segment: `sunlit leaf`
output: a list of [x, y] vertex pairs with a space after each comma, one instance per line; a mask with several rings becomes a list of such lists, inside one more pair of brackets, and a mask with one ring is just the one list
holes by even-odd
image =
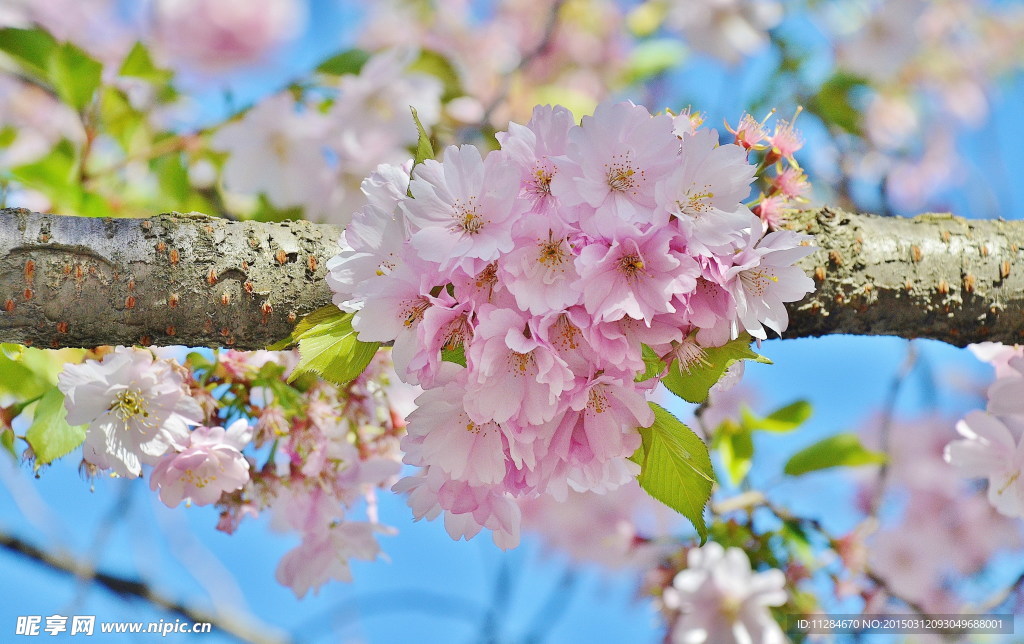
[[740, 360], [750, 360], [770, 364], [771, 361], [753, 351], [750, 347], [751, 337], [745, 333], [720, 347], [705, 349], [705, 363], [692, 364], [688, 370], [680, 368], [677, 362], [672, 364], [662, 382], [669, 390], [689, 402], [700, 403], [706, 400], [710, 389], [722, 376], [729, 367]]
[[289, 377], [289, 383], [306, 373], [315, 374], [330, 382], [341, 385], [345, 384], [360, 374], [372, 359], [380, 345], [376, 343], [367, 343], [358, 340], [352, 326], [353, 313], [342, 311], [330, 304], [314, 312], [301, 321], [288, 339], [272, 345], [271, 349], [278, 350], [297, 342], [299, 347], [300, 360]]
[[85, 426], [72, 426], [67, 423], [64, 402], [64, 395], [54, 386], [45, 393], [35, 406], [32, 423], [24, 437], [32, 448], [37, 466], [47, 464], [69, 453], [83, 443], [85, 436]]
[[419, 164], [428, 159], [434, 159], [434, 150], [429, 136], [422, 124], [418, 116], [417, 110], [410, 107], [416, 127], [418, 135], [414, 158], [414, 166]]
[[710, 497], [715, 478], [706, 444], [693, 431], [665, 409], [654, 403], [649, 403], [656, 418], [650, 428], [639, 428], [643, 443], [631, 459], [642, 467], [637, 481], [650, 495], [683, 515], [694, 525], [703, 543], [707, 540], [708, 531], [703, 515], [703, 511]]
[[87, 106], [101, 83], [102, 65], [72, 43], [62, 43], [51, 52], [48, 62], [47, 76], [60, 97], [68, 104], [76, 109], [81, 110]]
[[371, 56], [370, 52], [360, 49], [350, 49], [334, 55], [326, 59], [317, 66], [316, 71], [321, 73], [340, 76], [350, 74], [354, 75], [359, 73]]
[[803, 424], [812, 415], [812, 407], [810, 403], [803, 400], [799, 400], [776, 410], [767, 416], [763, 417], [756, 417], [745, 405], [741, 410], [744, 425], [750, 429], [774, 432], [789, 432]]
[[172, 71], [160, 68], [154, 63], [147, 47], [141, 42], [136, 42], [124, 61], [119, 72], [120, 76], [137, 78], [145, 80], [155, 84], [162, 84], [169, 83], [174, 75]]
[[784, 472], [789, 475], [799, 475], [832, 467], [847, 466], [878, 465], [887, 462], [886, 454], [865, 448], [856, 433], [842, 433], [824, 439], [794, 454], [785, 465]]
[[0, 50], [10, 56], [29, 73], [41, 79], [46, 79], [48, 72], [48, 62], [53, 51], [57, 46], [56, 40], [47, 32], [37, 29], [24, 29], [8, 27], [0, 30]]
[[644, 344], [642, 347], [642, 356], [645, 366], [645, 370], [634, 378], [636, 382], [641, 382], [657, 376], [663, 372], [665, 368], [665, 364], [652, 348]]

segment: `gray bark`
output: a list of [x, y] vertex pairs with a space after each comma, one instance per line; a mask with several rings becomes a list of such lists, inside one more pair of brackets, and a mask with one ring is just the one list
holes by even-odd
[[[94, 219], [49, 215], [20, 210], [0, 210], [0, 340], [45, 348], [143, 344], [152, 345], [221, 346], [243, 349], [263, 348], [284, 337], [301, 316], [331, 302], [324, 278], [326, 261], [335, 253], [339, 227], [299, 221], [278, 223], [236, 222], [194, 214], [166, 214], [147, 219]], [[815, 280], [818, 291], [789, 307], [792, 322], [784, 337], [804, 337], [838, 333], [933, 338], [959, 346], [986, 340], [1013, 343], [1024, 340], [1024, 264], [1020, 260], [1024, 239], [1024, 222], [967, 220], [946, 214], [927, 214], [911, 219], [878, 217], [825, 208], [801, 212], [792, 219], [792, 228], [814, 234], [818, 250], [800, 263]]]
[[1009, 344], [1024, 342], [1024, 262], [1020, 261], [1024, 240], [1024, 221], [970, 220], [948, 214], [925, 214], [912, 218], [880, 217], [826, 208], [801, 212], [790, 221], [792, 228], [813, 234], [819, 249], [799, 264], [813, 276], [818, 290], [801, 301], [788, 306], [792, 322], [783, 337], [804, 337], [831, 334], [888, 335], [906, 338], [931, 338], [958, 346], [985, 341], [997, 341]]
[[98, 219], [49, 215], [20, 210], [0, 210], [0, 341], [47, 348], [110, 345], [161, 345], [220, 346], [248, 349], [262, 348], [288, 335], [297, 319], [331, 301], [325, 279], [325, 262], [334, 252], [340, 228], [301, 221], [275, 223], [237, 222], [195, 214], [166, 214], [146, 219]]

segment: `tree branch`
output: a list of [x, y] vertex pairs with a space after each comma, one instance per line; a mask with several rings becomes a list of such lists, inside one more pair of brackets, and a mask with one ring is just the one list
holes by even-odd
[[210, 623], [212, 627], [241, 641], [257, 644], [281, 644], [287, 640], [268, 631], [266, 626], [248, 623], [234, 616], [208, 612], [185, 605], [163, 595], [144, 582], [97, 571], [90, 566], [69, 556], [45, 551], [12, 535], [0, 533], [0, 547], [42, 565], [54, 571], [97, 584], [124, 599], [143, 599], [158, 608], [180, 616], [194, 623]]
[[[49, 215], [20, 210], [0, 210], [0, 341], [48, 348], [116, 344], [223, 346], [245, 349], [263, 348], [286, 336], [300, 317], [331, 302], [324, 278], [326, 260], [336, 253], [339, 227], [300, 221], [276, 223], [232, 221], [195, 214], [166, 214], [147, 219], [95, 219]], [[1024, 241], [1024, 222], [963, 219], [946, 214], [929, 214], [910, 219], [872, 216], [825, 208], [800, 212], [792, 218], [791, 227], [814, 234], [818, 250], [799, 264], [815, 278], [818, 291], [788, 308], [792, 319], [785, 338], [846, 334], [933, 338], [959, 346], [987, 340], [1013, 343], [1024, 340], [1024, 263], [1019, 262]]]

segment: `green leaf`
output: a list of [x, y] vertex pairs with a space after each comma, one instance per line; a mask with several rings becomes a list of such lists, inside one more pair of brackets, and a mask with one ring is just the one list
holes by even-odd
[[675, 38], [659, 38], [643, 41], [636, 46], [629, 60], [626, 72], [626, 79], [628, 83], [638, 83], [664, 72], [683, 63], [687, 57], [687, 48], [681, 41]]
[[816, 114], [828, 125], [832, 125], [852, 134], [858, 135], [862, 133], [860, 110], [854, 105], [855, 94], [867, 87], [867, 81], [862, 77], [844, 72], [837, 72], [826, 80], [815, 95], [807, 103], [808, 110]]
[[58, 94], [65, 102], [76, 109], [81, 110], [88, 105], [101, 82], [102, 64], [88, 56], [83, 50], [70, 43], [62, 43], [52, 51], [48, 61], [47, 75]]
[[0, 355], [0, 392], [9, 393], [23, 400], [34, 398], [42, 394], [50, 384], [44, 378], [37, 374], [20, 360], [12, 359], [5, 355]]
[[635, 378], [635, 382], [640, 382], [648, 380], [661, 374], [665, 368], [665, 363], [656, 353], [656, 352], [647, 345], [643, 343], [642, 348], [642, 358], [645, 365], [645, 369], [642, 373], [638, 373]]
[[316, 72], [338, 76], [350, 74], [359, 74], [362, 68], [371, 56], [370, 52], [360, 49], [350, 49], [334, 55], [321, 62], [316, 68]]
[[57, 46], [56, 40], [47, 32], [38, 29], [0, 28], [0, 50], [9, 55], [29, 73], [42, 79], [46, 79], [48, 75], [48, 62], [52, 52]]
[[141, 42], [136, 42], [132, 49], [126, 57], [119, 72], [119, 76], [138, 78], [156, 84], [165, 84], [170, 82], [174, 75], [172, 71], [160, 68], [155, 65], [146, 46]]
[[430, 50], [422, 50], [418, 58], [409, 66], [408, 71], [413, 72], [419, 72], [431, 75], [441, 80], [443, 85], [442, 102], [447, 102], [464, 94], [457, 70], [448, 58], [438, 52]]
[[442, 348], [441, 355], [442, 361], [451, 362], [466, 367], [467, 363], [465, 352], [465, 346], [460, 345], [454, 349], [446, 349]]
[[188, 201], [192, 192], [187, 169], [185, 165], [181, 154], [169, 154], [155, 159], [151, 162], [151, 166], [157, 176], [158, 182], [165, 199], [163, 203], [167, 204], [167, 208], [174, 210], [182, 209]]
[[813, 409], [810, 403], [803, 400], [799, 400], [776, 410], [767, 416], [762, 418], [756, 416], [744, 405], [741, 409], [743, 425], [753, 430], [761, 430], [773, 432], [789, 432], [800, 426], [811, 416]]
[[268, 350], [283, 350], [296, 344], [306, 334], [312, 332], [320, 325], [326, 324], [338, 318], [343, 312], [334, 305], [326, 305], [310, 313], [297, 322], [290, 335], [286, 338], [268, 347]]
[[48, 154], [32, 163], [16, 167], [11, 170], [13, 177], [22, 184], [45, 194], [55, 201], [65, 204], [77, 204], [81, 193], [75, 172], [77, 165], [76, 153], [71, 143], [62, 139]]
[[722, 376], [728, 367], [740, 360], [752, 360], [763, 363], [771, 364], [770, 360], [750, 349], [751, 337], [744, 332], [740, 337], [721, 346], [705, 349], [705, 363], [694, 363], [688, 370], [680, 369], [678, 362], [672, 364], [661, 382], [672, 392], [691, 403], [702, 403], [707, 399], [709, 390]]
[[631, 459], [642, 467], [637, 481], [651, 496], [677, 511], [691, 521], [700, 536], [702, 545], [707, 539], [708, 531], [703, 515], [704, 508], [710, 498], [715, 478], [707, 447], [697, 435], [668, 411], [654, 403], [649, 403], [656, 417], [650, 428], [639, 428], [643, 443]]
[[434, 151], [429, 137], [418, 116], [417, 109], [410, 107], [417, 131], [418, 135], [414, 158], [414, 167], [426, 160], [434, 158]]
[[842, 433], [822, 440], [794, 454], [785, 465], [784, 472], [788, 475], [799, 475], [823, 469], [841, 466], [856, 466], [881, 464], [887, 461], [886, 454], [865, 448], [856, 433]]
[[714, 440], [714, 445], [719, 451], [724, 466], [732, 484], [737, 485], [745, 478], [751, 467], [753, 454], [753, 443], [751, 431], [730, 421], [726, 421], [719, 427]]
[[[299, 362], [289, 377], [289, 383], [305, 373], [315, 374], [332, 383], [342, 385], [359, 375], [366, 367], [380, 346], [378, 342], [368, 343], [360, 341], [352, 327], [353, 313], [343, 311], [333, 306], [327, 306], [312, 313], [298, 325], [289, 340], [298, 341], [300, 356]], [[277, 343], [270, 348], [281, 348], [282, 343]]]
[[35, 406], [32, 423], [26, 433], [25, 438], [32, 448], [37, 466], [47, 464], [67, 454], [82, 444], [85, 438], [85, 426], [70, 426], [66, 420], [66, 411], [64, 405], [64, 395], [54, 386], [45, 393]]
[[16, 461], [18, 457], [15, 447], [15, 434], [12, 428], [8, 427], [0, 428], [0, 447], [5, 451], [11, 455]]
[[104, 87], [100, 94], [100, 113], [104, 127], [109, 134], [114, 137], [126, 152], [130, 152], [133, 148], [133, 143], [138, 143], [135, 136], [143, 131], [142, 127], [145, 123], [145, 115], [133, 108], [124, 92], [114, 87]]

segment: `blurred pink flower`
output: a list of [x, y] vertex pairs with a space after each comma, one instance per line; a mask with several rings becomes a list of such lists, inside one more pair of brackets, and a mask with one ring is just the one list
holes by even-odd
[[167, 57], [169, 63], [175, 67], [182, 66], [206, 72], [218, 72], [232, 67], [256, 63], [263, 59], [274, 49], [299, 35], [306, 24], [307, 5], [299, 0], [154, 0], [155, 38], [159, 52]]

